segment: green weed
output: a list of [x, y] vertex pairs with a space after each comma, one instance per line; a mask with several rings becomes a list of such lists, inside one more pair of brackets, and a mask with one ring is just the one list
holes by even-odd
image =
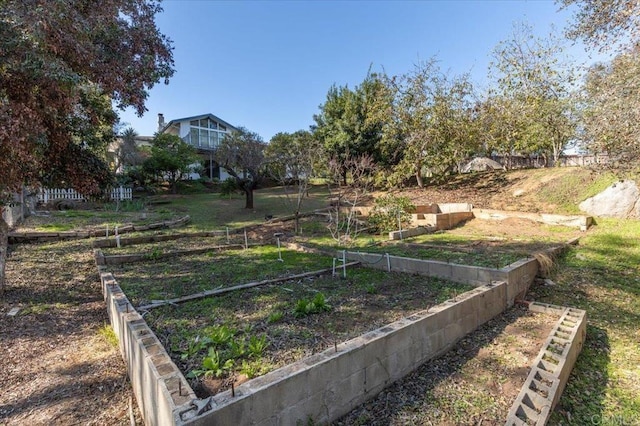
[[98, 329], [98, 334], [110, 345], [117, 349], [119, 340], [113, 329], [110, 325], [106, 323]]
[[267, 337], [266, 335], [259, 336], [252, 335], [249, 340], [248, 347], [248, 351], [250, 357], [259, 358], [268, 346]]

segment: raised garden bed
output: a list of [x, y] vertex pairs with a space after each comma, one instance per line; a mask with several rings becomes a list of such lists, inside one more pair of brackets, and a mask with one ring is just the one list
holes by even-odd
[[161, 261], [154, 261], [155, 253], [162, 253], [151, 251], [146, 261], [109, 267], [120, 283], [130, 301], [137, 307], [155, 300], [170, 299], [216, 288], [223, 288], [258, 280], [285, 276], [332, 266], [332, 258], [285, 249], [278, 250], [276, 246], [260, 246], [242, 250], [224, 251], [214, 250], [210, 252], [192, 255], [184, 255], [174, 259], [165, 258]]
[[510, 408], [524, 383], [538, 352], [542, 347], [558, 316], [531, 312], [526, 307], [516, 306], [491, 320], [464, 338], [443, 356], [425, 364], [375, 397], [332, 424], [338, 426], [354, 425], [427, 424], [475, 425], [482, 424], [504, 424]]
[[[145, 314], [145, 319], [168, 351], [172, 359], [191, 380], [192, 386], [201, 397], [212, 394], [303, 358], [461, 294], [472, 287], [432, 278], [360, 268], [348, 269], [346, 279], [328, 276], [292, 280], [219, 295], [177, 305], [155, 308]], [[281, 266], [291, 272], [285, 261], [273, 263], [273, 248], [261, 248], [235, 253], [227, 259], [213, 259], [206, 257], [194, 257], [186, 265], [143, 263], [113, 271], [124, 291], [135, 304], [143, 301], [144, 294], [178, 295], [200, 290], [205, 282], [211, 283], [211, 266], [221, 271], [231, 267], [221, 265], [225, 260], [234, 263], [235, 273], [229, 284], [238, 282], [241, 277], [265, 278], [265, 272]], [[330, 263], [331, 258], [287, 251], [282, 257], [296, 256], [295, 264], [297, 269], [315, 267], [318, 260]], [[160, 276], [159, 266], [175, 272], [170, 282]], [[240, 272], [236, 266], [246, 266]]]

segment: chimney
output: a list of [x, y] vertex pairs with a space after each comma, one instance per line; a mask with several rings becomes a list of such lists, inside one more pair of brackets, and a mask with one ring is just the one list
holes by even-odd
[[164, 116], [162, 113], [158, 113], [158, 131], [160, 131], [164, 128], [165, 124]]

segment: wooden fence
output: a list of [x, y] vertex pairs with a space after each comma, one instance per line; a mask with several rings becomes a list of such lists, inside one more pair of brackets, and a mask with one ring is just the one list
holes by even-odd
[[[38, 202], [45, 203], [55, 200], [60, 199], [80, 201], [86, 201], [87, 199], [85, 196], [72, 189], [63, 189], [53, 188], [51, 189], [41, 189], [38, 193]], [[132, 188], [127, 188], [120, 186], [120, 187], [111, 189], [109, 196], [109, 200], [115, 201], [132, 200]]]

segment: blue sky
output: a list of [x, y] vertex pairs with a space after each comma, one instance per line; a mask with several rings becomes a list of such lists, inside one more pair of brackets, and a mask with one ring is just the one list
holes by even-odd
[[[168, 85], [159, 84], [152, 89], [146, 104], [148, 111], [141, 119], [131, 109], [120, 113], [122, 122], [127, 123], [142, 135], [152, 135], [157, 129], [157, 113], [163, 113], [166, 120], [211, 113], [234, 125], [242, 125], [259, 134], [267, 141], [276, 133], [308, 129], [332, 84], [355, 86], [361, 83], [370, 67], [375, 71], [385, 70], [390, 76], [409, 72], [416, 62], [436, 56], [442, 69], [457, 74], [469, 72], [476, 83], [484, 86], [493, 48], [512, 33], [514, 22], [528, 22], [539, 35], [547, 34], [553, 24], [562, 31], [571, 15], [569, 11], [558, 11], [559, 6], [550, 0], [527, 1], [506, 0], [500, 1], [202, 1], [167, 0], [163, 2], [164, 12], [156, 18], [159, 29], [173, 41], [176, 73]], [[586, 57], [581, 47], [575, 46], [572, 50], [577, 56]]]

